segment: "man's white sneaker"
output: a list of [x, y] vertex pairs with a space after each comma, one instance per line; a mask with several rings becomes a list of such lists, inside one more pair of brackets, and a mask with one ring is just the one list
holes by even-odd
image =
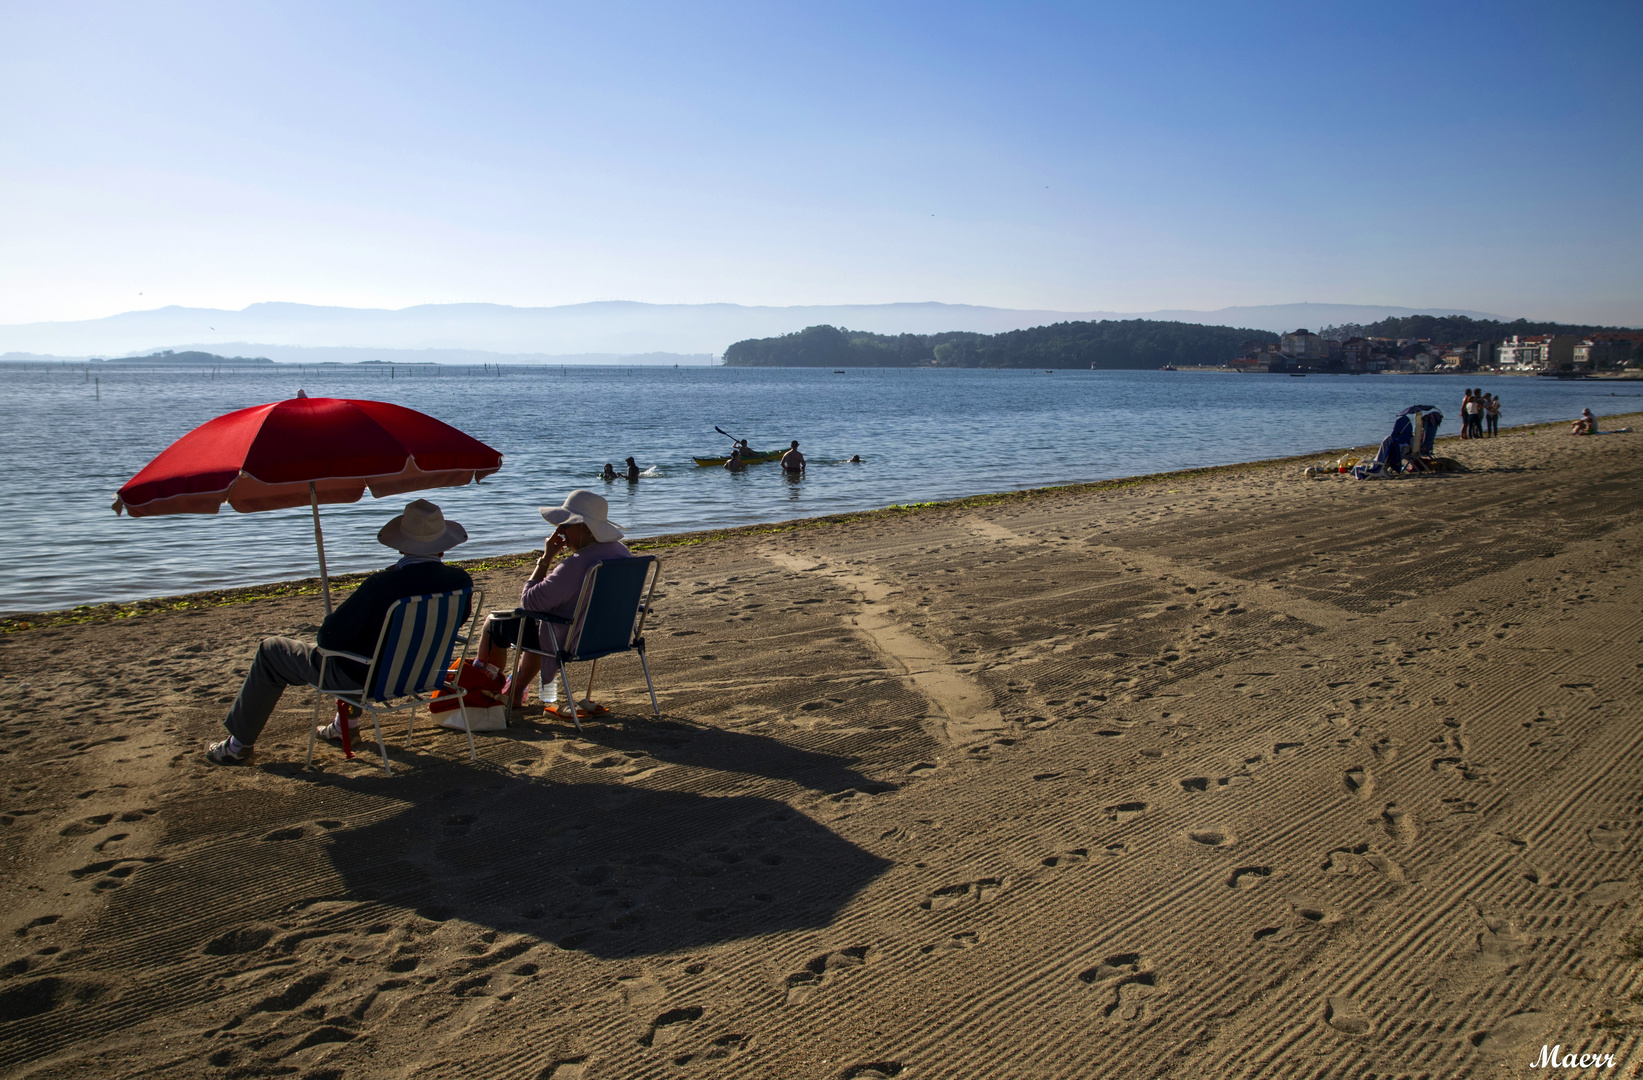
[[237, 755], [232, 749], [232, 742], [230, 738], [226, 738], [220, 741], [209, 745], [206, 754], [208, 760], [215, 764], [222, 765], [237, 765], [246, 763], [251, 759], [254, 751], [252, 747], [246, 747]]
[[[316, 735], [320, 738], [341, 745], [342, 737], [339, 726], [338, 721], [332, 720], [328, 725], [316, 728]], [[350, 725], [350, 736], [357, 736], [360, 730], [358, 726]]]

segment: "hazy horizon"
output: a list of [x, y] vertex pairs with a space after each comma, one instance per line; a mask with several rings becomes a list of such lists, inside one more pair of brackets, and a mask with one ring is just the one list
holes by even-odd
[[576, 363], [596, 354], [605, 363], [637, 356], [666, 356], [670, 363], [680, 354], [717, 356], [737, 340], [778, 336], [822, 323], [881, 334], [959, 332], [997, 333], [1069, 321], [1134, 318], [1201, 323], [1277, 332], [1416, 314], [1461, 314], [1476, 318], [1497, 318], [1492, 313], [1449, 309], [1422, 310], [1359, 305], [1300, 304], [1229, 308], [1220, 311], [1060, 312], [932, 303], [777, 307], [724, 304], [654, 305], [631, 302], [605, 302], [557, 307], [528, 308], [486, 304], [424, 305], [398, 310], [324, 307], [284, 303], [252, 304], [239, 311], [174, 306], [76, 322], [0, 325], [0, 354], [30, 354], [68, 358], [145, 356], [166, 349], [260, 356], [296, 363], [357, 362], [370, 358], [409, 363], [418, 357], [456, 363]]
[[0, 10], [0, 148], [0, 325], [77, 321], [166, 306], [233, 311], [266, 300], [375, 310], [467, 302], [550, 308], [625, 296], [656, 304], [870, 306], [932, 296], [944, 303], [1046, 312], [1208, 312], [1330, 296], [1362, 304], [1614, 325], [1643, 323], [1643, 210], [1635, 179], [1643, 152], [1643, 72], [1629, 54], [1643, 24], [1638, 5], [1399, 3], [1357, 9], [1312, 5], [836, 4], [817, 9], [734, 3], [693, 10], [652, 3], [577, 8], [508, 3], [382, 9], [362, 4], [104, 6], [70, 1]]

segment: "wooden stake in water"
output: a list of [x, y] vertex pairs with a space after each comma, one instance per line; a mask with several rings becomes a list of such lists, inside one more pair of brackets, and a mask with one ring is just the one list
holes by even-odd
[[100, 376], [94, 381], [94, 387], [97, 401], [100, 401]]

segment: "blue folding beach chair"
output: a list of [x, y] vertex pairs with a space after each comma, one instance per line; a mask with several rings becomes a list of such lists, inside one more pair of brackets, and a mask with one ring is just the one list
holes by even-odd
[[[466, 689], [445, 684], [455, 646], [461, 644], [463, 660], [475, 632], [484, 594], [471, 589], [409, 597], [395, 602], [384, 619], [373, 656], [367, 657], [340, 650], [319, 648], [323, 660], [316, 685], [314, 724], [310, 728], [307, 764], [311, 766], [322, 700], [341, 700], [369, 714], [375, 730], [384, 770], [392, 774], [377, 713], [410, 709], [407, 742], [414, 737], [415, 707], [436, 690], [448, 689], [456, 695], [472, 759], [478, 760], [467, 712]], [[326, 668], [337, 657], [368, 665], [363, 687], [350, 691], [326, 688]], [[464, 612], [471, 612], [468, 635], [460, 634]]]
[[646, 658], [643, 628], [659, 573], [659, 562], [653, 555], [607, 560], [595, 564], [589, 571], [570, 617], [516, 607], [511, 616], [520, 621], [517, 642], [524, 642], [524, 621], [534, 621], [538, 628], [538, 648], [519, 647], [514, 663], [514, 679], [518, 678], [519, 663], [524, 652], [557, 659], [565, 703], [579, 732], [581, 711], [571, 690], [567, 669], [571, 662], [594, 661], [606, 656], [632, 651], [638, 653], [655, 716], [661, 716]]

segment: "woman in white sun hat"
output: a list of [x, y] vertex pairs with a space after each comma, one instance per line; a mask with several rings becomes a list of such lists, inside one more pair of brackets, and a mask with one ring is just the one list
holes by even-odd
[[[561, 506], [538, 508], [544, 520], [557, 527], [544, 543], [543, 550], [521, 592], [520, 607], [570, 617], [586, 576], [595, 563], [632, 556], [621, 540], [625, 530], [608, 519], [608, 502], [604, 497], [583, 488], [572, 491]], [[521, 657], [516, 680], [511, 680], [504, 691], [509, 708], [520, 708], [532, 678], [539, 674], [545, 682], [557, 677], [557, 661], [528, 652]], [[499, 666], [507, 648], [514, 645], [519, 622], [494, 616], [487, 621], [478, 656]], [[524, 645], [529, 649], [540, 648], [536, 622], [525, 622]], [[568, 547], [571, 553], [554, 562]]]

